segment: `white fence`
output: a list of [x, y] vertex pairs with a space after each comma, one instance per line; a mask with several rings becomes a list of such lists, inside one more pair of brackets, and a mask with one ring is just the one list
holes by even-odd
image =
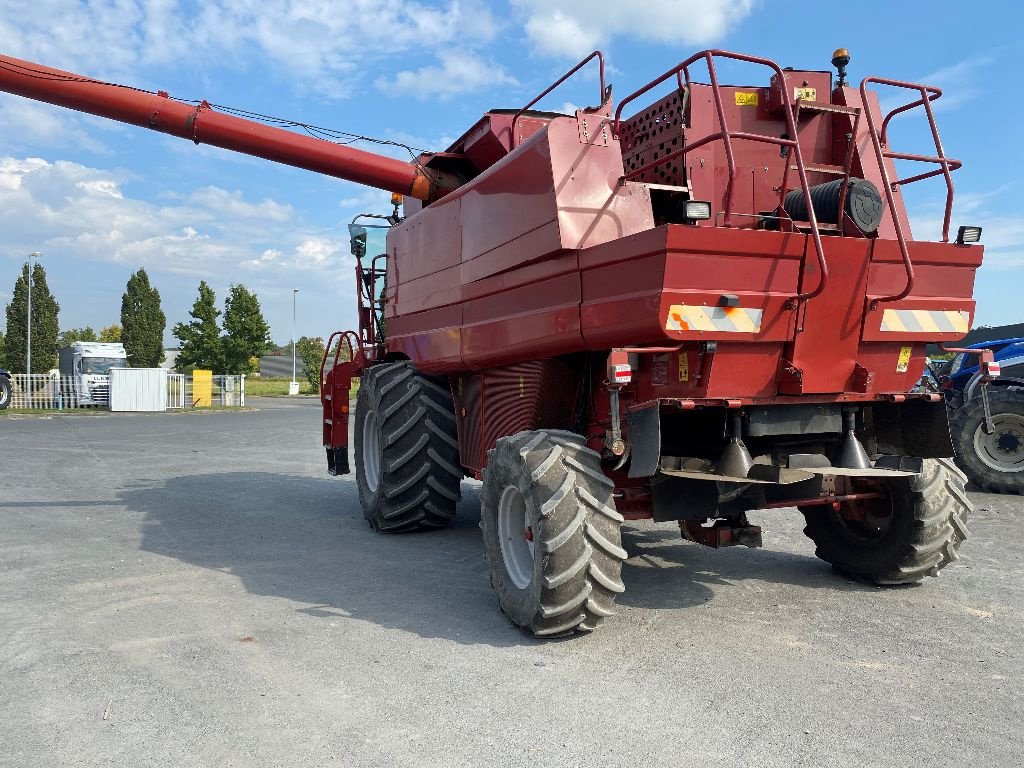
[[[84, 408], [106, 409], [110, 407], [110, 381], [96, 381], [84, 383], [76, 376], [52, 376], [48, 374], [12, 374], [12, 397], [8, 408], [34, 410], [60, 410]], [[221, 407], [245, 406], [245, 375], [218, 375], [212, 377], [211, 405]], [[175, 410], [194, 407], [192, 376], [172, 373], [167, 375], [167, 408]]]
[[13, 374], [11, 378], [12, 382], [12, 396], [9, 407], [16, 409], [43, 409], [108, 408], [110, 391], [108, 382], [84, 382], [73, 376], [52, 376], [48, 374]]
[[[211, 396], [211, 405], [221, 407], [241, 407], [245, 405], [245, 375], [216, 375], [212, 377]], [[194, 407], [197, 401], [194, 394], [193, 379], [191, 375], [177, 374], [169, 374], [168, 379], [168, 409], [180, 409]]]

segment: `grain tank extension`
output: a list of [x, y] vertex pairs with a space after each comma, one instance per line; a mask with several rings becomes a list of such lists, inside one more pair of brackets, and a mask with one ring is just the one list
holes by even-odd
[[[377, 217], [389, 225], [385, 254], [367, 254], [362, 226], [352, 225], [360, 328], [335, 334], [322, 389], [323, 439], [331, 474], [349, 473], [350, 379], [362, 377], [353, 420], [355, 475], [364, 515], [382, 533], [444, 527], [455, 515], [463, 476], [481, 479], [483, 541], [500, 607], [516, 624], [541, 637], [593, 630], [612, 610], [623, 589], [621, 523], [645, 518], [677, 522], [684, 539], [713, 547], [761, 544], [761, 530], [746, 519], [749, 510], [799, 506], [819, 557], [857, 578], [884, 585], [919, 581], [956, 559], [971, 508], [952, 455], [945, 408], [938, 395], [912, 391], [924, 368], [926, 343], [959, 341], [973, 322], [973, 278], [983, 256], [977, 227], [962, 227], [951, 237], [952, 179], [960, 163], [945, 155], [933, 117], [937, 88], [872, 76], [851, 87], [844, 78], [850, 55], [836, 50], [837, 82], [830, 71], [784, 70], [768, 59], [714, 50], [692, 56], [615, 104], [604, 80], [603, 58], [597, 51], [525, 107], [489, 111], [448, 149], [404, 163], [222, 114], [205, 102], [190, 105], [0, 56], [0, 89], [406, 194], [403, 211]], [[913, 239], [902, 188], [926, 180], [943, 185], [945, 206], [941, 243]], [[599, 68], [600, 89], [594, 106], [568, 114], [535, 111], [538, 101], [585, 65]], [[925, 153], [891, 145], [891, 121], [919, 120], [930, 140]], [[759, 76], [751, 86], [721, 86], [715, 65], [724, 59], [746, 63]], [[904, 98], [901, 106], [883, 113], [876, 91], [880, 90]]]

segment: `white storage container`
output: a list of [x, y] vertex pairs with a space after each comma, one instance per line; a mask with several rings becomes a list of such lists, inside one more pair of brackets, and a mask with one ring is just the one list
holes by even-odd
[[161, 368], [142, 369], [130, 368], [110, 370], [110, 407], [112, 411], [166, 411], [168, 404], [168, 371]]

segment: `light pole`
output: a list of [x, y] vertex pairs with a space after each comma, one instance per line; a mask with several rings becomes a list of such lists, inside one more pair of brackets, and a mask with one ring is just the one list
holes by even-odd
[[293, 289], [293, 318], [292, 341], [292, 352], [293, 364], [292, 379], [290, 387], [290, 394], [294, 395], [298, 394], [298, 384], [296, 380], [296, 299], [299, 289]]
[[26, 360], [26, 373], [31, 375], [31, 343], [32, 321], [32, 293], [33, 271], [33, 259], [37, 259], [42, 257], [42, 253], [38, 252], [32, 252], [29, 256], [29, 265], [27, 283], [27, 316], [28, 314], [27, 331]]

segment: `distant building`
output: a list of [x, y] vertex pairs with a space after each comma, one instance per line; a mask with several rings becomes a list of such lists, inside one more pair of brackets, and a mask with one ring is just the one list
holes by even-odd
[[180, 352], [180, 348], [165, 348], [165, 356], [163, 361], [160, 365], [161, 368], [173, 371], [175, 370], [177, 358]]
[[[277, 354], [279, 355], [266, 355], [260, 358], [260, 376], [285, 378], [291, 378], [292, 374], [292, 358], [291, 354], [285, 355]], [[299, 378], [303, 378], [303, 363], [301, 359], [297, 359], [296, 364], [296, 374]]]

